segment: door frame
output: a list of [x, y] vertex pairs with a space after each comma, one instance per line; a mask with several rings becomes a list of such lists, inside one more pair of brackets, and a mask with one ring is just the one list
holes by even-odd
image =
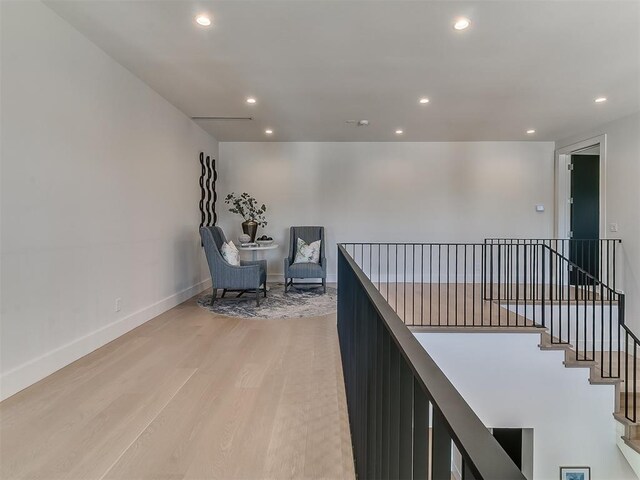
[[606, 206], [606, 145], [607, 137], [605, 133], [556, 149], [555, 154], [555, 167], [556, 171], [555, 180], [555, 238], [569, 238], [570, 222], [571, 175], [568, 166], [571, 160], [571, 153], [586, 149], [599, 144], [599, 161], [599, 235], [601, 239], [607, 238]]

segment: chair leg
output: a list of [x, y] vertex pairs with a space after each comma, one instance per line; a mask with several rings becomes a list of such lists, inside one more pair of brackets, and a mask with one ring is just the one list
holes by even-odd
[[225, 289], [223, 289], [223, 291], [221, 295], [221, 298], [224, 298], [225, 295], [227, 290]]
[[263, 288], [264, 298], [268, 297], [267, 296], [267, 285], [265, 281]]
[[259, 286], [258, 286], [255, 291], [256, 293], [256, 306], [259, 307], [260, 305], [260, 290]]
[[322, 279], [323, 293], [327, 294], [326, 293], [327, 290], [326, 285], [326, 279]]
[[212, 296], [210, 305], [213, 306], [217, 296], [217, 290], [216, 288], [212, 288]]
[[284, 292], [287, 293], [288, 291], [288, 278], [286, 277], [285, 276]]

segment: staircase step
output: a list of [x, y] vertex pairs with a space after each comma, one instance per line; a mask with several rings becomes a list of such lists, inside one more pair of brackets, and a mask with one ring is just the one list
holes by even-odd
[[598, 364], [594, 361], [578, 361], [574, 362], [570, 361], [564, 361], [563, 363], [566, 368], [589, 368], [594, 366]]
[[639, 453], [640, 453], [640, 439], [637, 439], [629, 438], [625, 436], [620, 437], [624, 440], [625, 444], [635, 451]]
[[518, 327], [498, 326], [461, 326], [439, 326], [435, 325], [431, 326], [427, 325], [408, 325], [409, 330], [418, 333], [433, 332], [444, 333], [484, 333], [488, 332], [495, 333], [512, 333], [539, 334], [541, 327], [535, 326], [522, 326]]
[[626, 431], [625, 435], [630, 439], [636, 441], [640, 441], [640, 425], [630, 425], [626, 427]]
[[626, 426], [640, 426], [640, 413], [639, 411], [636, 417], [636, 422], [630, 421], [632, 420], [627, 419], [624, 413], [624, 410], [621, 411], [613, 413], [614, 418], [618, 421]]
[[592, 356], [592, 352], [582, 352], [578, 353], [572, 349], [565, 349], [565, 356], [564, 365], [569, 368], [580, 368], [596, 366], [597, 362]]
[[549, 333], [545, 332], [541, 334], [541, 341], [539, 345], [538, 345], [541, 350], [564, 350], [573, 348], [572, 344], [561, 342], [558, 338], [552, 337]]
[[558, 350], [560, 351], [570, 349], [572, 348], [572, 345], [568, 344], [552, 344], [546, 345], [541, 343], [537, 346], [542, 350], [547, 350], [549, 351]]
[[614, 385], [623, 383], [623, 380], [618, 378], [614, 378], [600, 377], [599, 373], [595, 373], [592, 367], [592, 372], [588, 382], [593, 385]]
[[[639, 392], [634, 395], [631, 393], [627, 396], [624, 391], [621, 391], [619, 397], [620, 412], [623, 412], [628, 399], [629, 408], [632, 409], [635, 407], [638, 410], [640, 418], [640, 396]], [[634, 402], [634, 396], [635, 396], [635, 405]]]

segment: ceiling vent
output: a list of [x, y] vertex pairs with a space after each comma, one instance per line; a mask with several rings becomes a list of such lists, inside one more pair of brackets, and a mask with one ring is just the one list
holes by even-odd
[[253, 120], [253, 117], [242, 117], [222, 116], [195, 116], [190, 118], [193, 120], [207, 120], [228, 121], [251, 120]]
[[369, 124], [369, 121], [365, 119], [361, 119], [363, 120], [347, 120], [346, 123], [351, 124], [353, 124], [359, 127], [366, 126], [370, 125]]

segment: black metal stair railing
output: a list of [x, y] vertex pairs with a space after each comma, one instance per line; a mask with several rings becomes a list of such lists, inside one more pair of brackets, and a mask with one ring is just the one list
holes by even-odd
[[[602, 380], [621, 380], [621, 393], [620, 406], [625, 417], [634, 423], [637, 419], [638, 348], [640, 341], [625, 323], [625, 294], [606, 284], [615, 281], [616, 274], [615, 263], [604, 262], [596, 267], [592, 264], [583, 263], [587, 268], [574, 262], [575, 255], [569, 258], [555, 249], [556, 245], [547, 241], [528, 243], [520, 241], [493, 242], [489, 254], [494, 256], [489, 260], [499, 272], [497, 284], [490, 282], [486, 288], [487, 300], [516, 311], [549, 331], [549, 345], [561, 345], [570, 349], [569, 359], [571, 363], [587, 365], [596, 369], [596, 375]], [[605, 241], [601, 240], [592, 242], [602, 251], [615, 251], [617, 240]], [[570, 240], [559, 244], [568, 246], [565, 250], [568, 256], [582, 241]], [[522, 264], [535, 266], [527, 271], [523, 271]], [[529, 297], [523, 301], [523, 290], [529, 290]], [[615, 252], [609, 256], [615, 262]]]
[[487, 238], [484, 242], [490, 245], [517, 246], [521, 248], [537, 244], [545, 245], [562, 255], [605, 284], [615, 290], [616, 286], [617, 247], [622, 243], [622, 239], [566, 239], [544, 238], [525, 239], [521, 238]]
[[634, 422], [637, 418], [638, 339], [625, 323], [625, 295], [614, 288], [616, 281], [616, 246], [620, 240], [488, 239], [481, 243], [343, 243], [345, 249], [407, 327], [456, 329], [474, 327], [548, 330], [550, 344], [567, 346], [572, 363], [594, 366], [601, 379], [621, 381], [621, 407], [626, 418]]
[[[420, 243], [369, 242], [342, 244], [407, 326], [452, 328], [473, 327], [489, 327], [532, 328], [536, 326], [535, 322], [508, 308], [503, 308], [498, 303], [491, 301], [492, 296], [502, 296], [511, 279], [500, 262], [504, 246], [481, 243]], [[531, 300], [537, 293], [541, 276], [540, 268], [536, 268], [537, 255], [542, 245], [526, 246], [528, 265], [522, 264], [528, 283], [522, 293], [522, 298], [506, 299], [507, 307], [512, 303], [520, 306], [523, 300]]]
[[450, 480], [452, 473], [452, 443], [463, 458], [462, 475], [465, 480], [524, 479], [523, 475], [384, 298], [342, 244], [338, 246], [338, 330], [355, 463], [357, 476], [363, 479], [415, 479]]

